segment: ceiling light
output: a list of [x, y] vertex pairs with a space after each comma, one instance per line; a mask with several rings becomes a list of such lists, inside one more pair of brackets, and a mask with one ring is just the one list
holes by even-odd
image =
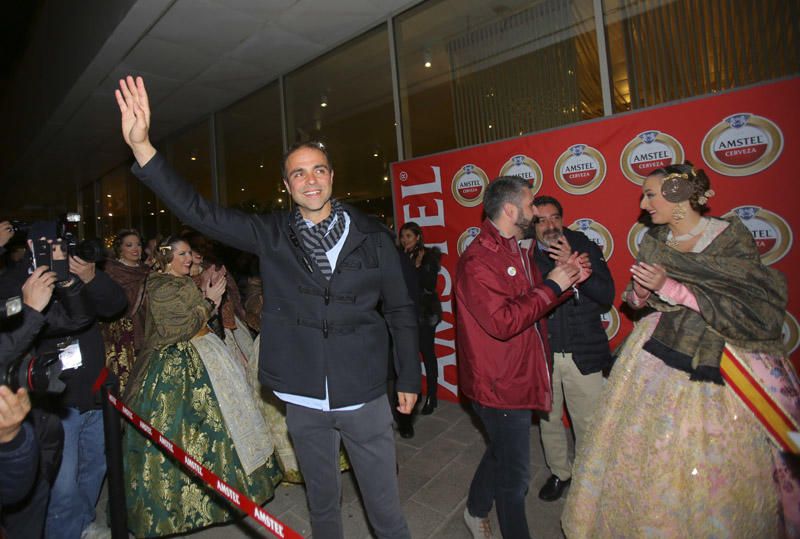
[[323, 108], [327, 107], [328, 105], [327, 95], [322, 95], [321, 98], [320, 106]]
[[423, 53], [424, 67], [427, 68], [431, 68], [432, 66], [432, 57], [431, 53], [429, 49], [425, 49]]
[[198, 158], [198, 153], [197, 149], [193, 149], [190, 156], [190, 160], [192, 161], [196, 161]]

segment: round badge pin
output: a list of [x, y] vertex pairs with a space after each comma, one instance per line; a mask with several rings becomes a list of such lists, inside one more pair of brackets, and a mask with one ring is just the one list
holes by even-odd
[[512, 277], [516, 275], [517, 271], [515, 267], [511, 266], [510, 265], [507, 269], [507, 273]]

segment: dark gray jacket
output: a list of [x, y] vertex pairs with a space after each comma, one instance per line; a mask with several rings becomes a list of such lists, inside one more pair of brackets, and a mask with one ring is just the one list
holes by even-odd
[[[564, 228], [564, 234], [573, 251], [589, 254], [592, 267], [592, 276], [579, 286], [579, 296], [567, 300], [558, 306], [548, 317], [548, 335], [551, 351], [572, 353], [573, 359], [582, 374], [588, 374], [600, 371], [611, 365], [611, 357], [607, 335], [602, 325], [600, 316], [609, 309], [614, 300], [614, 282], [599, 247], [582, 233]], [[535, 262], [543, 275], [549, 273], [555, 265], [554, 261], [537, 247], [535, 254]]]
[[161, 154], [156, 154], [143, 168], [134, 163], [133, 171], [182, 221], [201, 232], [226, 244], [259, 255], [264, 299], [262, 313], [259, 376], [261, 382], [276, 391], [324, 399], [326, 377], [331, 407], [336, 408], [369, 401], [386, 393], [387, 367], [386, 356], [389, 351], [389, 330], [392, 335], [398, 391], [416, 393], [420, 390], [420, 369], [418, 356], [417, 323], [414, 305], [404, 284], [400, 260], [392, 238], [381, 224], [349, 206], [344, 207], [350, 217], [350, 228], [331, 279], [327, 281], [313, 262], [313, 258], [303, 250], [299, 234], [294, 229], [293, 216], [286, 212], [256, 215], [221, 207], [205, 200], [169, 166]]

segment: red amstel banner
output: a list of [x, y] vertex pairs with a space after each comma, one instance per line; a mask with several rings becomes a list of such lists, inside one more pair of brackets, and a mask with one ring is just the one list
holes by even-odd
[[[688, 160], [707, 171], [717, 195], [710, 201], [710, 216], [737, 215], [752, 232], [764, 262], [782, 271], [788, 278], [790, 295], [783, 338], [796, 366], [800, 363], [798, 317], [800, 313], [800, 279], [793, 270], [800, 265], [800, 254], [793, 246], [793, 234], [800, 222], [800, 186], [793, 156], [800, 156], [800, 77], [587, 122], [544, 132], [391, 164], [391, 171], [397, 228], [411, 220], [422, 226], [426, 244], [438, 247], [444, 253], [438, 287], [445, 316], [435, 332], [440, 381], [444, 398], [457, 398], [456, 350], [453, 305], [453, 280], [459, 256], [480, 231], [483, 193], [491, 180], [502, 175], [516, 175], [528, 179], [534, 194], [555, 196], [564, 206], [564, 225], [583, 232], [602, 248], [619, 292], [623, 290], [630, 278], [629, 270], [646, 227], [638, 222], [641, 185], [650, 171], [668, 164]], [[630, 332], [632, 322], [620, 311], [620, 299], [603, 318], [612, 347]]]

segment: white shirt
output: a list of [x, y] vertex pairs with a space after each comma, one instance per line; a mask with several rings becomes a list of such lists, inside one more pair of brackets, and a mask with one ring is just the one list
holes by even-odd
[[[325, 380], [325, 396], [322, 400], [306, 396], [274, 391], [274, 394], [280, 399], [285, 402], [313, 409], [325, 411], [350, 411], [358, 409], [364, 405], [364, 403], [333, 409], [330, 406], [327, 378]], [[326, 254], [332, 270], [335, 270], [338, 257], [342, 249], [349, 232], [350, 222], [350, 216], [345, 212], [343, 212], [345, 223], [344, 231], [338, 241]], [[335, 216], [328, 228], [329, 233], [339, 216]], [[306, 225], [310, 228], [316, 225], [311, 221], [305, 220]]]

